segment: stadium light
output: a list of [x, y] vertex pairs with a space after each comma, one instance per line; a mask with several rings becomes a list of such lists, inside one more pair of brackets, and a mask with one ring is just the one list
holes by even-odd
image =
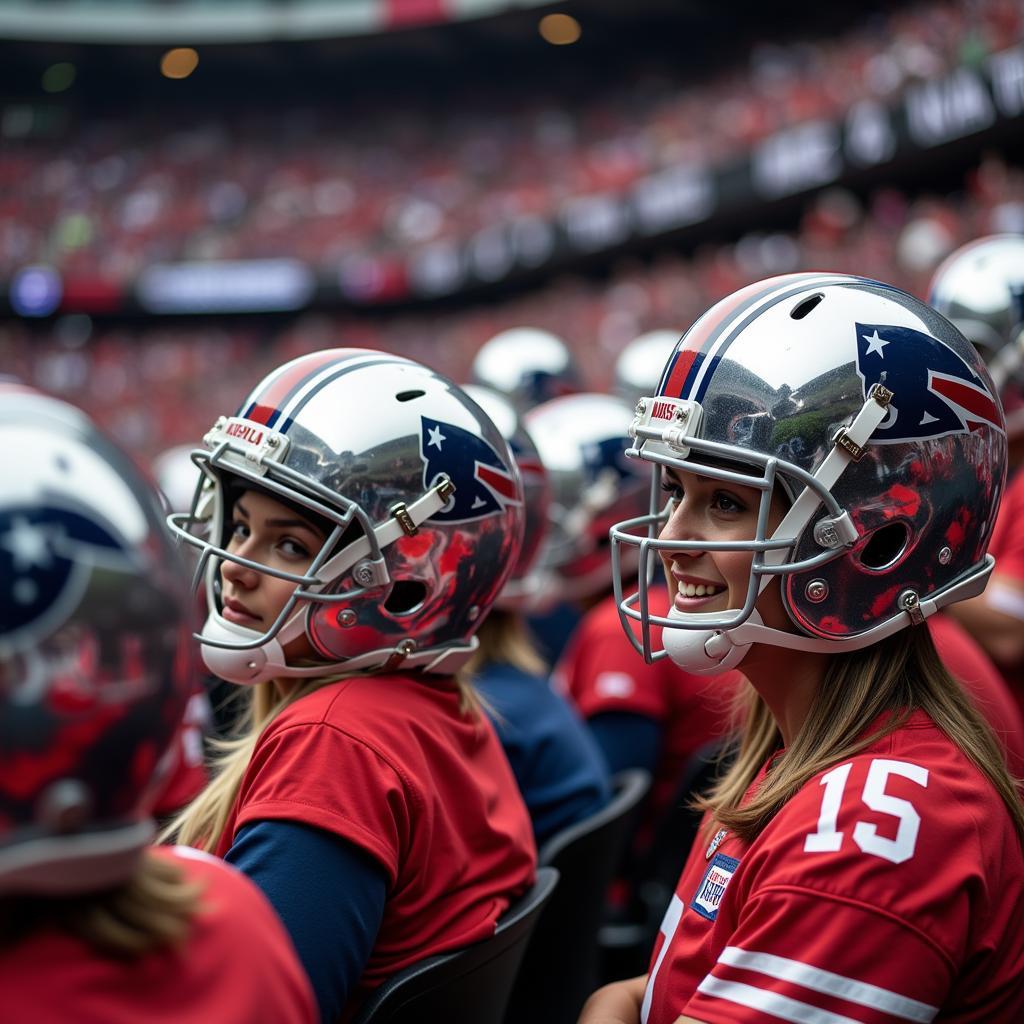
[[582, 33], [580, 23], [572, 16], [560, 13], [553, 13], [544, 16], [539, 22], [538, 30], [542, 38], [551, 45], [559, 46], [572, 44], [578, 41]]
[[198, 65], [199, 59], [197, 52], [191, 48], [174, 48], [164, 53], [160, 65], [161, 72], [165, 77], [173, 79], [184, 79], [191, 75]]

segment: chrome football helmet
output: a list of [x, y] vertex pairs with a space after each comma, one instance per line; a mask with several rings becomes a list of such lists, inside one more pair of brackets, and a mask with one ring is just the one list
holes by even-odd
[[680, 332], [662, 329], [642, 334], [626, 345], [617, 358], [614, 367], [614, 392], [634, 407], [642, 397], [652, 394], [662, 367], [673, 350], [680, 336]]
[[486, 386], [506, 396], [521, 414], [550, 399], [581, 391], [581, 378], [571, 353], [563, 341], [551, 332], [533, 327], [516, 327], [498, 333], [480, 348], [472, 364], [471, 376], [474, 383]]
[[155, 838], [151, 809], [165, 779], [167, 755], [191, 693], [191, 605], [187, 573], [165, 529], [157, 497], [132, 464], [79, 410], [27, 388], [0, 382], [0, 765], [0, 892], [57, 895], [89, 892], [126, 882], [135, 872], [140, 852]]
[[966, 337], [981, 350], [989, 363], [1004, 346], [1013, 342], [1024, 325], [1024, 236], [1003, 234], [980, 238], [956, 250], [941, 263], [933, 276], [929, 289], [929, 303], [955, 324]]
[[[653, 495], [650, 515], [616, 525], [611, 534], [616, 562], [625, 550], [641, 553], [638, 589], [628, 597], [616, 590], [626, 634], [648, 661], [665, 654], [690, 672], [711, 673], [736, 666], [755, 641], [810, 652], [859, 650], [985, 587], [993, 562], [985, 553], [1005, 479], [1006, 443], [1001, 409], [980, 354], [949, 321], [915, 298], [883, 283], [837, 274], [793, 274], [762, 281], [734, 293], [711, 308], [685, 333], [665, 367], [657, 393], [642, 400], [631, 428], [633, 458], [688, 471], [761, 490], [756, 537], [734, 542], [659, 540], [656, 535], [672, 510]], [[722, 612], [649, 615], [647, 582], [655, 560], [664, 552], [746, 550], [753, 554], [744, 605]], [[753, 604], [774, 576], [780, 576], [783, 605], [795, 628], [793, 633], [764, 627]], [[769, 505], [776, 486], [789, 498], [789, 511], [769, 537], [767, 528]], [[651, 650], [651, 625], [663, 626], [664, 652]], [[642, 643], [634, 639], [627, 618], [642, 622]]]
[[576, 601], [597, 596], [610, 588], [612, 568], [608, 529], [620, 519], [640, 514], [647, 505], [649, 483], [646, 473], [624, 455], [633, 409], [622, 399], [608, 394], [582, 393], [551, 400], [530, 411], [523, 420], [535, 444], [551, 484], [548, 535], [542, 548], [534, 583], [540, 607], [548, 600]]
[[[313, 677], [399, 668], [449, 674], [466, 662], [477, 644], [472, 635], [504, 584], [519, 554], [524, 520], [522, 483], [512, 454], [494, 423], [454, 383], [416, 362], [381, 352], [361, 349], [331, 349], [296, 358], [261, 380], [234, 417], [221, 417], [192, 456], [213, 486], [200, 492], [190, 513], [168, 517], [173, 532], [200, 551], [196, 582], [204, 580], [209, 614], [199, 638], [205, 664], [217, 676], [240, 685], [284, 677]], [[254, 486], [327, 522], [330, 533], [305, 572], [293, 575], [227, 552], [231, 495], [240, 486]], [[297, 586], [276, 620], [262, 633], [232, 623], [221, 615], [220, 566], [225, 559], [292, 582]], [[316, 653], [317, 664], [289, 664], [284, 646], [303, 633]]]
[[507, 610], [523, 610], [531, 601], [532, 571], [537, 560], [547, 531], [550, 487], [546, 471], [532, 439], [515, 407], [502, 395], [481, 385], [465, 385], [463, 390], [478, 404], [497, 427], [512, 451], [523, 482], [524, 518], [524, 537], [519, 556], [504, 587], [495, 602], [495, 606]]

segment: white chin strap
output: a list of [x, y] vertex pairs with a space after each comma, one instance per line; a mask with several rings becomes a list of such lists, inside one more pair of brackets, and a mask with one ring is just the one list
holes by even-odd
[[[669, 657], [676, 665], [692, 674], [701, 675], [717, 674], [736, 667], [750, 649], [751, 644], [736, 644], [727, 632], [716, 630], [698, 630], [687, 628], [665, 628], [662, 633], [664, 648]], [[667, 618], [690, 620], [689, 616], [672, 607], [669, 611]], [[747, 621], [761, 623], [760, 617], [755, 608]]]
[[[207, 668], [218, 677], [237, 685], [251, 685], [282, 678], [324, 678], [368, 672], [376, 669], [401, 671], [416, 670], [438, 675], [450, 676], [462, 668], [477, 650], [480, 642], [473, 636], [465, 644], [420, 650], [402, 650], [403, 640], [394, 648], [380, 648], [343, 661], [298, 667], [287, 664], [283, 648], [276, 638], [269, 639], [259, 646], [245, 649], [215, 647], [201, 642], [201, 653]], [[209, 615], [201, 637], [238, 644], [258, 640], [262, 634], [228, 622], [214, 612]]]

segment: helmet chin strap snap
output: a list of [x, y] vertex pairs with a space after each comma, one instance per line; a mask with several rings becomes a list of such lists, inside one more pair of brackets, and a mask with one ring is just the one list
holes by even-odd
[[[729, 631], [709, 629], [699, 630], [683, 628], [665, 628], [663, 632], [663, 643], [668, 656], [676, 665], [690, 673], [698, 675], [710, 675], [726, 671], [737, 666], [749, 651], [751, 643], [740, 644], [731, 639]], [[669, 619], [685, 620], [690, 617], [673, 607], [668, 612]], [[746, 621], [759, 625], [763, 622], [755, 608]]]

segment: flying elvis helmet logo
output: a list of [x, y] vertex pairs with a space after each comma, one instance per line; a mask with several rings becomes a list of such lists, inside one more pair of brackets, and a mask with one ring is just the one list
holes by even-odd
[[31, 643], [59, 628], [76, 611], [88, 583], [91, 565], [123, 569], [128, 556], [115, 536], [100, 524], [73, 510], [55, 507], [15, 507], [0, 509], [0, 647], [17, 649], [26, 642]]
[[431, 517], [435, 521], [450, 523], [469, 521], [500, 513], [508, 506], [522, 505], [514, 475], [510, 474], [496, 451], [482, 438], [463, 428], [423, 416], [421, 420], [420, 450], [424, 463], [424, 488], [432, 487], [441, 475], [447, 475], [456, 488], [447, 505]]
[[987, 426], [1003, 432], [1002, 416], [997, 402], [982, 379], [976, 375], [965, 361], [943, 342], [921, 331], [901, 326], [856, 323], [857, 371], [863, 382], [865, 396], [874, 384], [879, 383], [894, 393], [887, 417], [871, 436], [872, 443], [893, 443], [942, 437], [950, 434], [980, 430]]

